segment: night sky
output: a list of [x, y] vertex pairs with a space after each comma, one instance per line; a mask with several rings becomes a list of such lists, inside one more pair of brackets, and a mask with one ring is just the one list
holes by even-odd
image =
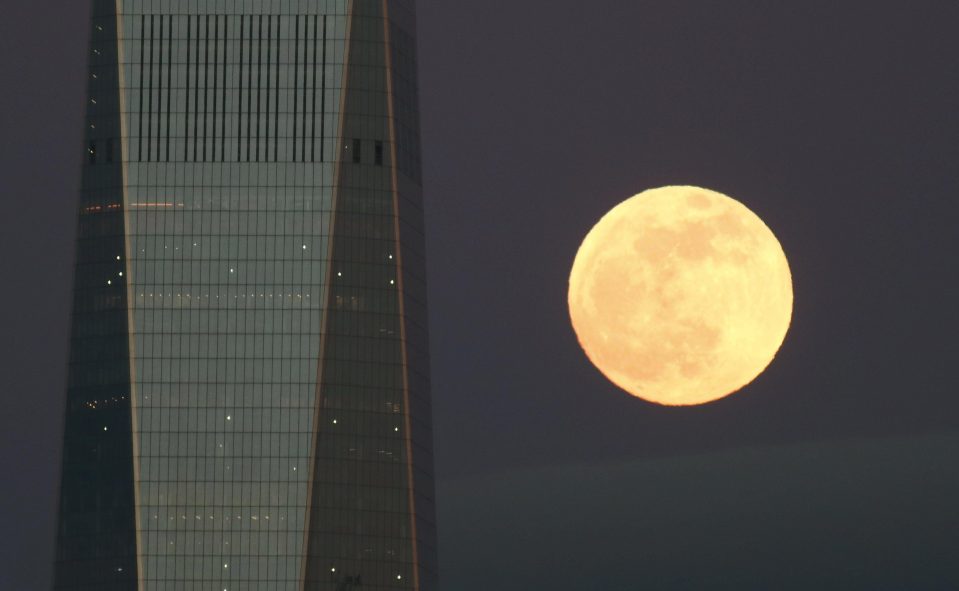
[[[529, 0], [501, 2], [419, 1], [420, 91], [423, 133], [441, 584], [448, 591], [535, 589], [788, 589], [959, 590], [959, 395], [955, 336], [959, 327], [959, 7], [956, 2], [763, 2]], [[644, 189], [669, 184], [696, 184], [730, 194], [751, 208], [776, 233], [790, 261], [796, 294], [792, 327], [774, 363], [753, 384], [728, 399], [697, 408], [662, 408], [634, 399], [608, 383], [589, 363], [572, 334], [566, 309], [566, 281], [578, 244], [595, 222], [615, 204]], [[52, 561], [83, 111], [88, 1], [8, 2], [0, 25], [2, 222], [3, 411], [0, 415], [0, 506], [5, 507], [0, 548], [0, 589], [46, 589]]]

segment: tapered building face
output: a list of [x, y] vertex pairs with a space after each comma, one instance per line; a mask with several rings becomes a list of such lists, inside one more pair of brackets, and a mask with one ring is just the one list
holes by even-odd
[[435, 589], [435, 541], [413, 1], [404, 0], [94, 0], [86, 128], [55, 581], [55, 589], [124, 590], [192, 590]]

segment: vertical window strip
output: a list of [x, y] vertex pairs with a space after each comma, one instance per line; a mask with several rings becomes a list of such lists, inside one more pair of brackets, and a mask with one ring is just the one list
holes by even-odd
[[226, 162], [227, 157], [225, 147], [225, 139], [228, 116], [226, 106], [228, 70], [230, 61], [229, 58], [229, 50], [230, 46], [229, 37], [229, 29], [230, 19], [228, 15], [223, 15], [223, 83], [221, 93], [221, 119], [220, 146], [220, 161]]
[[195, 19], [196, 33], [194, 59], [194, 71], [193, 114], [193, 161], [199, 161], [200, 157], [198, 149], [199, 127], [200, 123], [199, 110], [200, 61], [200, 43], [201, 39], [200, 18], [198, 14]]
[[173, 26], [173, 15], [168, 15], [167, 20], [167, 65], [166, 104], [165, 143], [165, 149], [164, 160], [170, 162], [170, 145], [171, 141], [170, 134], [171, 121], [172, 79], [173, 62], [172, 58], [173, 36], [172, 32]]
[[247, 140], [245, 148], [245, 161], [251, 161], [252, 127], [252, 98], [253, 94], [252, 89], [252, 69], [253, 55], [252, 51], [253, 39], [253, 15], [249, 15], [247, 22], [248, 27], [249, 41], [246, 45], [248, 70], [247, 81], [247, 91], [246, 95], [247, 103], [246, 134]]
[[150, 15], [149, 38], [149, 49], [150, 53], [149, 64], [149, 68], [147, 72], [148, 80], [148, 94], [147, 99], [148, 103], [147, 112], [148, 117], [147, 124], [147, 162], [152, 161], [153, 157], [153, 127], [154, 105], [154, 86], [153, 81], [154, 75], [155, 49], [155, 38], [154, 34], [155, 26], [155, 15]]
[[267, 31], [266, 78], [266, 107], [265, 111], [266, 115], [264, 123], [265, 127], [265, 141], [263, 145], [264, 150], [263, 161], [269, 161], [270, 148], [270, 116], [273, 105], [271, 101], [271, 82], [272, 70], [271, 66], [273, 39], [273, 34], [272, 30], [273, 24], [273, 15], [267, 16]]
[[243, 116], [243, 96], [244, 86], [243, 82], [244, 66], [245, 30], [244, 28], [245, 20], [245, 15], [240, 15], [240, 43], [238, 47], [239, 51], [239, 64], [238, 79], [239, 89], [236, 96], [237, 102], [237, 161], [241, 162], [243, 134], [242, 120]]
[[[302, 139], [301, 161], [307, 162], [307, 129], [308, 119], [307, 115], [308, 109], [307, 98], [309, 82], [309, 77], [311, 70], [310, 66], [315, 64], [315, 58], [312, 64], [309, 61], [309, 18], [305, 16], [304, 21], [304, 35], [303, 58], [304, 73], [303, 86], [303, 112], [301, 133]], [[313, 75], [315, 82], [315, 71]], [[315, 27], [314, 29], [314, 39], [315, 37]]]
[[[163, 112], [163, 97], [164, 93], [163, 82], [163, 70], [164, 66], [162, 41], [164, 36], [164, 20], [162, 15], [159, 16], [159, 36], [151, 38], [151, 55], [157, 52], [157, 66], [156, 70], [157, 84], [156, 130], [153, 141], [150, 146], [151, 160], [160, 161], [160, 153], [159, 146], [160, 142], [161, 116]], [[154, 158], [154, 142], [156, 145], [156, 150]], [[158, 41], [159, 43], [159, 51], [156, 51]]]
[[311, 131], [310, 156], [310, 162], [315, 161], [316, 135], [316, 117], [317, 95], [317, 74], [321, 71], [317, 67], [317, 48], [319, 35], [318, 32], [318, 15], [313, 16], [312, 62], [313, 66], [312, 93], [311, 122], [310, 121]]
[[273, 161], [278, 161], [279, 131], [279, 117], [280, 107], [279, 98], [280, 76], [280, 71], [281, 23], [282, 16], [277, 16], [275, 64], [276, 78], [276, 82], [274, 86], [274, 124]]
[[191, 113], [189, 100], [191, 87], [190, 81], [191, 69], [190, 65], [192, 45], [192, 16], [187, 15], [186, 26], [186, 40], [187, 44], [186, 69], [186, 82], [184, 98], [185, 107], [183, 144], [184, 148], [183, 153], [183, 159], [185, 162], [190, 160], [188, 151], [189, 143], [189, 125]]
[[294, 26], [295, 30], [294, 49], [294, 84], [293, 88], [294, 100], [293, 125], [292, 136], [293, 148], [292, 159], [293, 163], [297, 161], [297, 134], [296, 132], [298, 119], [299, 101], [299, 32], [300, 16], [296, 15]]
[[261, 13], [258, 18], [257, 65], [257, 87], [256, 132], [256, 144], [254, 152], [254, 160], [258, 162], [260, 159], [262, 140], [262, 121], [261, 116], [262, 112], [263, 94], [262, 80], [263, 70], [263, 16]]
[[321, 93], [321, 104], [320, 123], [321, 127], [320, 136], [320, 162], [325, 162], [325, 144], [326, 132], [325, 128], [326, 118], [326, 78], [327, 56], [327, 16], [323, 15], [323, 22], [322, 44]]
[[220, 47], [219, 43], [220, 25], [220, 20], [219, 15], [213, 15], [214, 23], [214, 38], [213, 79], [213, 92], [212, 105], [213, 109], [212, 122], [211, 145], [212, 161], [217, 161], [217, 144], [216, 140], [217, 134], [218, 110], [218, 103], [217, 103], [219, 88], [220, 60]]
[[145, 55], [145, 26], [146, 16], [141, 14], [140, 41], [140, 57], [139, 80], [139, 122], [138, 145], [138, 152], [137, 161], [143, 161], [144, 118], [145, 118], [144, 107], [144, 89]]
[[208, 132], [210, 122], [209, 109], [209, 91], [210, 87], [209, 83], [210, 65], [210, 15], [205, 15], [204, 58], [204, 80], [203, 103], [203, 162], [209, 161], [209, 153]]

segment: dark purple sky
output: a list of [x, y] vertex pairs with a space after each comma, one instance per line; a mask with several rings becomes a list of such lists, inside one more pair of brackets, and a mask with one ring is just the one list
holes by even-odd
[[[763, 2], [530, 0], [510, 2], [420, 1], [420, 82], [424, 148], [441, 560], [444, 589], [637, 589], [645, 578], [655, 589], [959, 589], [959, 519], [951, 494], [959, 495], [959, 403], [954, 336], [959, 328], [959, 35], [959, 4], [952, 2]], [[773, 228], [791, 261], [796, 299], [793, 326], [774, 364], [752, 386], [727, 400], [695, 409], [664, 409], [633, 400], [606, 382], [579, 351], [565, 311], [566, 277], [579, 242], [595, 221], [616, 203], [644, 189], [665, 184], [695, 184], [722, 191], [744, 202]], [[6, 5], [0, 33], [2, 198], [4, 411], [0, 416], [0, 501], [8, 510], [0, 543], [0, 589], [45, 589], [51, 555], [65, 373], [69, 296], [80, 158], [87, 2], [37, 1]]]

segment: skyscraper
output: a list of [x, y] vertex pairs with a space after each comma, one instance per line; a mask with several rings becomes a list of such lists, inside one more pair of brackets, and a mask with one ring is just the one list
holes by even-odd
[[435, 589], [435, 551], [428, 356], [413, 0], [93, 0], [87, 107], [54, 588], [110, 590], [206, 590]]

